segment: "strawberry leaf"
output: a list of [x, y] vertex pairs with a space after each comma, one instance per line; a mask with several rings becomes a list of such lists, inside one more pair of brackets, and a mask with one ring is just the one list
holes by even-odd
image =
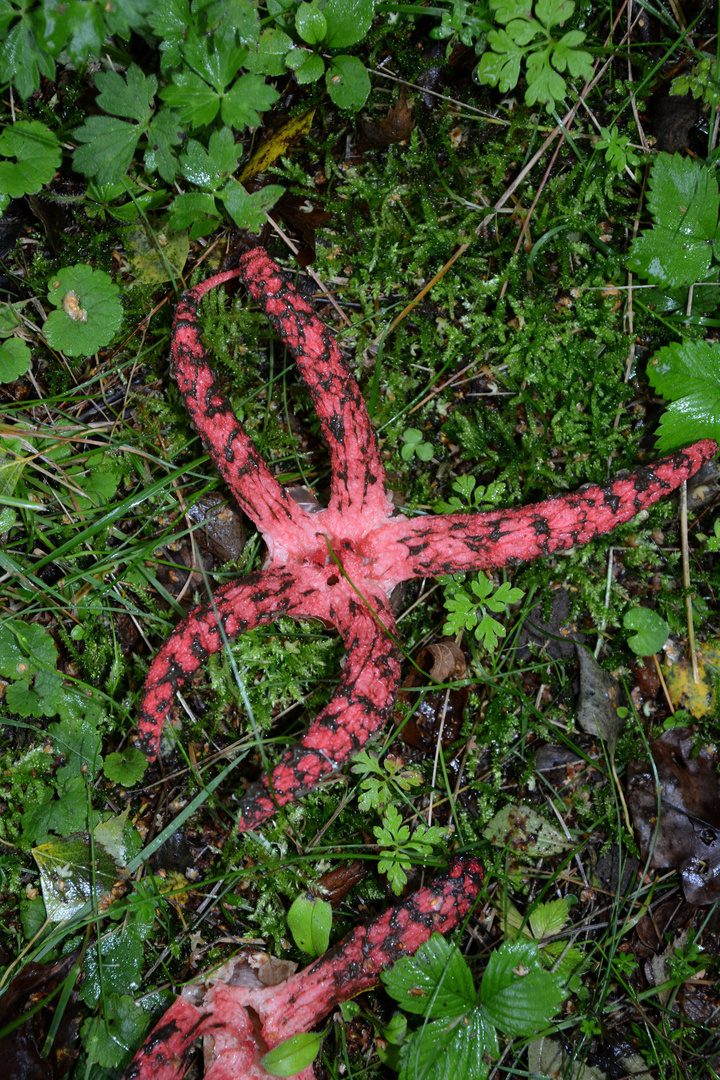
[[656, 444], [661, 449], [676, 449], [686, 445], [695, 438], [718, 438], [720, 434], [720, 347], [717, 343], [684, 341], [680, 343], [674, 343], [659, 350], [648, 364], [648, 380], [657, 392], [672, 403], [665, 411], [660, 422]]

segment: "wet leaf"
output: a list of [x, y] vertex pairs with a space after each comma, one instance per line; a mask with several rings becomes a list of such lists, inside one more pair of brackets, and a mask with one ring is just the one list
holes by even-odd
[[701, 746], [697, 754], [689, 729], [676, 728], [668, 731], [650, 745], [655, 770], [646, 762], [631, 762], [628, 767], [628, 802], [643, 858], [650, 858], [650, 868], [675, 868], [681, 873], [686, 900], [696, 904], [708, 904], [720, 899], [720, 800], [718, 796], [718, 764], [716, 750]]
[[319, 956], [328, 949], [332, 917], [332, 909], [329, 903], [321, 899], [308, 896], [299, 896], [293, 903], [287, 915], [288, 926], [296, 944], [302, 951], [314, 956]]
[[556, 827], [530, 807], [519, 805], [508, 805], [497, 813], [483, 830], [485, 837], [494, 845], [501, 848], [508, 848], [517, 856], [546, 857], [560, 854], [572, 846], [572, 842]]
[[[145, 284], [155, 285], [168, 281], [176, 281], [181, 275], [187, 260], [189, 249], [189, 236], [187, 231], [152, 232], [146, 223], [139, 223], [126, 230], [124, 234], [124, 242], [131, 270], [137, 280]], [[203, 198], [203, 194], [197, 193], [199, 198]]]
[[304, 138], [310, 132], [316, 109], [312, 109], [302, 115], [295, 117], [280, 128], [253, 153], [241, 173], [239, 178], [241, 182], [251, 178], [265, 171], [282, 156], [286, 154], [290, 146]]
[[292, 1077], [312, 1064], [319, 1052], [323, 1037], [321, 1033], [304, 1032], [293, 1036], [281, 1043], [261, 1058], [261, 1065], [271, 1075], [281, 1077]]

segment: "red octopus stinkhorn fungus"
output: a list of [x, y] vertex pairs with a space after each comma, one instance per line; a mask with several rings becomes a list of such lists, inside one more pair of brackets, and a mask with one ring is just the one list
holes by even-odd
[[[280, 616], [317, 619], [337, 627], [348, 652], [339, 689], [299, 742], [241, 802], [239, 829], [255, 829], [279, 808], [303, 794], [350, 759], [388, 719], [399, 683], [400, 655], [388, 597], [397, 584], [408, 579], [499, 567], [570, 549], [628, 521], [697, 472], [718, 450], [709, 439], [613, 482], [518, 509], [406, 519], [393, 516], [376, 439], [359, 387], [345, 364], [334, 338], [261, 247], [242, 256], [239, 269], [219, 274], [185, 293], [178, 305], [172, 335], [172, 356], [180, 390], [210, 455], [245, 513], [257, 525], [269, 548], [265, 568], [217, 591], [211, 603], [196, 608], [181, 622], [151, 665], [140, 708], [139, 745], [153, 760], [175, 692], [226, 640]], [[268, 1075], [258, 1062], [267, 1049], [317, 1023], [338, 1003], [376, 983], [382, 968], [417, 949], [434, 931], [448, 932], [468, 913], [480, 886], [483, 870], [472, 856], [452, 859], [448, 873], [352, 935], [307, 969], [275, 988], [254, 990], [217, 983], [198, 1005], [180, 996], [148, 1038], [126, 1073], [126, 1080], [174, 1080], [182, 1075], [186, 1053], [198, 1036], [212, 1036], [206, 1080], [261, 1080]], [[240, 276], [293, 354], [314, 401], [331, 456], [332, 478], [328, 507], [308, 513], [279, 484], [235, 418], [208, 365], [197, 325], [197, 303], [208, 290]], [[311, 1080], [311, 1066], [300, 1075]]]
[[[211, 278], [185, 293], [178, 305], [172, 335], [172, 356], [180, 390], [211, 457], [246, 515], [256, 524], [269, 548], [265, 568], [218, 590], [211, 603], [196, 608], [179, 625], [151, 664], [140, 708], [139, 745], [151, 760], [158, 754], [161, 730], [177, 689], [228, 639], [280, 616], [317, 619], [336, 626], [347, 648], [346, 666], [335, 696], [271, 773], [241, 800], [240, 831], [256, 828], [282, 806], [302, 795], [358, 752], [389, 718], [399, 684], [400, 664], [396, 628], [387, 597], [402, 580], [506, 566], [582, 545], [630, 519], [688, 479], [717, 452], [716, 443], [706, 440], [611, 483], [517, 509], [414, 518], [393, 517], [375, 434], [357, 383], [344, 362], [335, 339], [262, 248], [255, 248], [242, 257], [239, 268]], [[306, 512], [277, 481], [234, 416], [208, 364], [197, 325], [197, 302], [212, 288], [240, 276], [294, 356], [312, 396], [330, 452], [333, 473], [328, 508], [314, 513]]]

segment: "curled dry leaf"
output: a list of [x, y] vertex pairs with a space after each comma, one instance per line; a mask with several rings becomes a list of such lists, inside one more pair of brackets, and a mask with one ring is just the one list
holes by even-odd
[[[628, 803], [644, 859], [650, 858], [650, 868], [675, 868], [680, 872], [686, 901], [699, 905], [712, 903], [720, 899], [720, 801], [718, 797], [717, 752], [702, 746], [697, 754], [689, 729], [676, 728], [668, 731], [650, 744], [655, 769], [647, 762], [631, 762], [628, 768]], [[655, 771], [659, 784], [656, 788]]]
[[412, 704], [417, 701], [417, 707], [401, 728], [400, 737], [407, 744], [420, 749], [428, 750], [434, 748], [439, 736], [444, 747], [448, 746], [458, 738], [469, 693], [468, 687], [409, 693], [413, 687], [427, 687], [428, 679], [441, 684], [459, 681], [465, 678], [467, 671], [467, 663], [463, 652], [451, 639], [429, 645], [421, 650], [398, 696], [400, 700]]

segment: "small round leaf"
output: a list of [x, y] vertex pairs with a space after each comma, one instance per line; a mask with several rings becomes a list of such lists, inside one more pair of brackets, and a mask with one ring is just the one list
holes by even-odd
[[89, 356], [110, 342], [120, 327], [122, 320], [122, 309], [118, 296], [118, 287], [105, 272], [96, 270], [85, 264], [79, 264], [73, 267], [65, 267], [49, 281], [48, 292], [49, 301], [58, 309], [50, 314], [44, 328], [45, 336], [51, 347], [62, 351], [69, 356]]
[[119, 784], [125, 787], [130, 787], [142, 779], [148, 764], [146, 757], [141, 751], [133, 747], [128, 747], [123, 751], [108, 754], [104, 759], [103, 770], [105, 775], [111, 782]]
[[7, 340], [0, 345], [0, 383], [6, 383], [13, 382], [28, 371], [31, 359], [31, 353], [29, 347], [22, 341], [14, 337]]
[[345, 55], [333, 57], [326, 74], [326, 83], [329, 95], [333, 102], [340, 108], [358, 111], [365, 103], [369, 95], [371, 87], [369, 76], [363, 63], [356, 57]]
[[628, 639], [628, 646], [639, 656], [649, 656], [658, 652], [666, 642], [670, 631], [667, 623], [656, 612], [644, 607], [639, 606], [626, 611], [623, 622], [626, 629], [638, 631]]
[[296, 29], [303, 41], [310, 45], [317, 45], [324, 41], [327, 34], [327, 22], [318, 4], [302, 2], [298, 7], [295, 18]]

